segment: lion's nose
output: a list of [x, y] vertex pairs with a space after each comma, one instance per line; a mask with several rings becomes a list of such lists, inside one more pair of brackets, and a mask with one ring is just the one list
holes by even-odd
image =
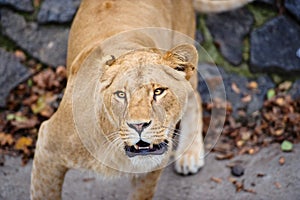
[[150, 125], [152, 121], [148, 121], [150, 122], [135, 123], [128, 123], [127, 121], [127, 125], [131, 128], [138, 132], [140, 135], [144, 129], [148, 127], [150, 126], [148, 125]]

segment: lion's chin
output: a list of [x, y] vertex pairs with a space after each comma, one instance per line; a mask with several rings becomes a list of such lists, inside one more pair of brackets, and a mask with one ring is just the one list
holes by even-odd
[[148, 172], [164, 167], [166, 159], [166, 155], [164, 154], [162, 155], [155, 155], [141, 156], [137, 156], [130, 158], [131, 162], [132, 165], [135, 173], [144, 173]]
[[134, 157], [139, 156], [137, 157], [143, 156], [147, 156], [151, 155], [154, 156], [161, 155], [167, 152], [168, 148], [168, 142], [164, 142], [157, 144], [150, 145], [150, 144], [141, 140], [140, 141], [135, 144], [136, 145], [129, 146], [125, 146], [125, 152], [127, 156], [131, 158]]

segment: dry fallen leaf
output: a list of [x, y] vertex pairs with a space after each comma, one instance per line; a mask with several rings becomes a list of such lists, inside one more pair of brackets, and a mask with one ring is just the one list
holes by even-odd
[[286, 104], [285, 100], [283, 99], [285, 98], [277, 98], [275, 101], [275, 102], [278, 106], [282, 106]]
[[258, 86], [257, 82], [253, 81], [252, 81], [250, 82], [249, 82], [247, 86], [248, 88], [253, 90], [258, 88]]
[[251, 95], [247, 95], [245, 96], [240, 100], [244, 103], [248, 103], [252, 100], [252, 96]]
[[220, 183], [222, 183], [222, 179], [220, 178], [215, 177], [211, 177], [210, 180], [219, 184]]
[[230, 152], [229, 153], [223, 154], [217, 154], [216, 157], [217, 160], [225, 160], [230, 159], [234, 157], [234, 154]]
[[11, 145], [14, 143], [14, 140], [11, 134], [7, 134], [2, 132], [0, 134], [0, 146]]
[[258, 172], [257, 177], [264, 177], [266, 175], [262, 173], [259, 173]]
[[23, 137], [19, 138], [16, 142], [16, 143], [14, 147], [16, 150], [26, 150], [27, 148], [27, 147], [31, 146], [33, 142], [32, 138], [26, 137]]
[[279, 182], [275, 182], [274, 184], [276, 188], [280, 189], [282, 187], [280, 183]]
[[237, 94], [240, 94], [240, 90], [236, 83], [233, 82], [231, 85], [232, 90]]
[[24, 52], [20, 50], [16, 50], [15, 53], [14, 53], [17, 58], [22, 62], [26, 60], [26, 56]]
[[33, 117], [33, 118], [22, 120], [17, 121], [19, 120], [17, 120], [11, 121], [11, 123], [15, 128], [15, 130], [24, 129], [32, 128], [36, 126], [38, 124], [38, 120], [37, 117]]
[[284, 158], [283, 156], [279, 158], [279, 163], [280, 165], [284, 165], [285, 163], [285, 156]]
[[284, 81], [283, 83], [279, 84], [278, 89], [284, 91], [286, 91], [290, 89], [292, 85], [292, 82], [290, 81]]

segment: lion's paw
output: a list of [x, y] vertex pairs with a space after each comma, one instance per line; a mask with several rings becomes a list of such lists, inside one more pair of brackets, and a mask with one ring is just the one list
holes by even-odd
[[185, 175], [189, 175], [196, 174], [204, 165], [204, 152], [202, 152], [198, 150], [199, 151], [189, 151], [185, 152], [182, 156], [178, 158], [175, 163], [175, 170], [178, 174]]

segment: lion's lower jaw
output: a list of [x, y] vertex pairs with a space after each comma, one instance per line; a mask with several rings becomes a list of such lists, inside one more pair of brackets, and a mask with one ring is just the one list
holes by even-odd
[[162, 154], [164, 155], [156, 155], [140, 156], [136, 156], [130, 159], [132, 166], [132, 170], [131, 168], [130, 172], [135, 173], [144, 173], [153, 171], [159, 169], [163, 168], [166, 166], [169, 159], [168, 155]]

